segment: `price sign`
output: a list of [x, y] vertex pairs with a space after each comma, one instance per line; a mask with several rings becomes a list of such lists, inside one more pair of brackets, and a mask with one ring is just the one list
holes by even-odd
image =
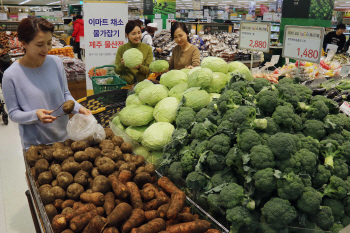
[[155, 14], [155, 18], [157, 19], [161, 19], [161, 14]]
[[240, 32], [239, 45], [240, 49], [248, 49], [252, 50], [265, 52], [269, 52], [270, 37], [271, 31], [271, 23], [257, 23], [245, 22], [241, 22], [240, 25]]
[[318, 27], [289, 26], [285, 26], [285, 30], [283, 48], [283, 57], [291, 58], [297, 60], [306, 61], [315, 63], [319, 63], [320, 61], [324, 35], [324, 28]]
[[340, 110], [344, 112], [347, 116], [350, 116], [350, 106], [348, 102], [344, 101], [342, 105], [340, 106]]

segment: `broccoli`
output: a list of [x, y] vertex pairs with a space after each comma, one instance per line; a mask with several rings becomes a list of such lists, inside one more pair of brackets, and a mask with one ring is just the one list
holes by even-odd
[[235, 166], [238, 170], [240, 174], [242, 174], [244, 173], [243, 168], [243, 158], [242, 160], [243, 153], [239, 148], [235, 147], [234, 147], [230, 149], [225, 158], [226, 160], [226, 165], [229, 166]]
[[302, 148], [307, 149], [317, 155], [319, 154], [319, 142], [315, 139], [309, 136], [305, 137], [304, 137], [300, 139], [301, 147]]
[[267, 120], [265, 119], [255, 119], [253, 123], [253, 128], [259, 130], [263, 130], [267, 128]]
[[235, 123], [228, 120], [223, 120], [220, 124], [217, 129], [218, 132], [223, 132], [223, 133], [235, 135], [234, 124]]
[[262, 143], [262, 145], [267, 145], [267, 143], [268, 139], [272, 136], [271, 135], [264, 133], [262, 133], [258, 134], [260, 135]]
[[318, 102], [316, 101], [321, 101], [325, 103], [327, 105], [330, 114], [338, 114], [339, 112], [339, 107], [338, 103], [332, 100], [327, 98], [327, 97], [320, 95], [316, 95], [311, 99], [311, 103]]
[[340, 116], [342, 113], [335, 115], [329, 115], [324, 119], [324, 123], [327, 133], [328, 134], [337, 133], [341, 133], [343, 129], [344, 124], [343, 123], [342, 117]]
[[318, 226], [323, 230], [327, 231], [334, 223], [334, 218], [332, 214], [332, 210], [330, 207], [326, 206], [321, 206], [321, 207], [317, 212], [316, 214], [311, 216], [311, 220]]
[[232, 90], [228, 90], [224, 92], [217, 101], [218, 110], [223, 114], [228, 110], [231, 109], [237, 109], [242, 103], [242, 96], [239, 92]]
[[211, 101], [207, 106], [207, 109], [211, 110], [213, 113], [216, 113], [218, 109], [217, 105], [217, 101], [215, 100]]
[[299, 136], [295, 134], [291, 134], [291, 136], [293, 139], [296, 145], [296, 149], [298, 150], [302, 149], [301, 146], [301, 141]]
[[297, 161], [298, 161], [297, 166], [300, 172], [303, 173], [313, 174], [316, 170], [316, 167], [318, 159], [316, 155], [312, 152], [306, 149], [302, 149], [298, 151], [294, 156], [298, 158]]
[[344, 198], [342, 202], [344, 206], [345, 213], [348, 215], [350, 215], [350, 196], [348, 196]]
[[342, 149], [336, 140], [327, 139], [320, 142], [320, 151], [323, 156], [324, 156], [325, 160], [324, 165], [329, 168], [332, 169], [334, 168], [334, 158], [340, 157], [341, 156], [340, 154], [342, 150]]
[[176, 118], [176, 124], [177, 128], [181, 128], [188, 129], [195, 121], [195, 115], [190, 111], [183, 111], [185, 112], [180, 112]]
[[232, 223], [232, 225], [230, 229], [230, 233], [238, 233], [240, 228], [243, 226], [247, 226], [251, 225], [252, 221], [252, 217], [249, 211], [246, 207], [242, 206], [238, 206], [231, 209], [228, 209], [226, 212], [226, 220]]
[[299, 109], [306, 112], [307, 113], [306, 117], [311, 119], [313, 118], [321, 121], [329, 114], [329, 110], [327, 106], [324, 102], [320, 101], [316, 101], [310, 106], [307, 105], [303, 102], [299, 102]]
[[255, 92], [258, 93], [265, 87], [267, 87], [271, 86], [271, 84], [267, 79], [261, 78], [256, 78], [258, 79], [253, 79], [255, 80], [251, 83], [253, 84], [252, 86]]
[[207, 185], [207, 181], [205, 177], [205, 176], [202, 175], [195, 171], [193, 171], [187, 175], [186, 182], [187, 187], [196, 191], [200, 191], [201, 190]]
[[341, 134], [344, 138], [344, 142], [349, 141], [350, 139], [350, 132], [349, 131], [345, 129], [345, 126]]
[[312, 180], [310, 175], [308, 174], [299, 174], [299, 176], [301, 179], [305, 187], [312, 187]]
[[185, 112], [189, 112], [193, 115], [196, 116], [196, 112], [190, 107], [186, 107], [182, 106], [183, 107], [180, 107], [178, 111], [178, 115], [181, 113]]
[[341, 220], [341, 219], [344, 215], [345, 214], [344, 207], [341, 201], [329, 198], [324, 198], [322, 204], [322, 206], [327, 206], [331, 208], [332, 210], [332, 214], [336, 222]]
[[296, 88], [295, 89], [296, 85], [290, 84], [279, 84], [277, 85], [277, 89], [279, 92], [279, 97], [280, 101], [288, 102], [289, 103], [293, 105], [293, 107], [297, 107], [300, 100], [300, 96], [299, 92]]
[[191, 142], [190, 147], [190, 149], [194, 151], [200, 143], [201, 141], [197, 139], [195, 139]]
[[297, 151], [297, 147], [293, 138], [291, 134], [285, 133], [277, 133], [269, 138], [268, 140], [268, 144], [267, 144], [270, 148], [275, 157], [281, 160], [288, 159], [293, 154]]
[[250, 95], [248, 92], [248, 86], [247, 82], [243, 81], [239, 81], [235, 82], [231, 82], [230, 85], [230, 90], [232, 90], [238, 92], [243, 96], [241, 97], [246, 97]]
[[272, 114], [274, 112], [278, 102], [278, 91], [264, 90], [258, 94], [256, 98], [257, 102], [257, 105], [259, 109], [268, 114]]
[[317, 170], [312, 180], [313, 187], [318, 188], [322, 187], [324, 184], [328, 183], [329, 180], [331, 176], [331, 172], [322, 165], [318, 165], [317, 168]]
[[350, 226], [350, 217], [348, 215], [344, 215], [341, 219], [341, 222], [344, 227], [348, 226], [349, 224]]
[[172, 181], [176, 182], [180, 181], [184, 174], [183, 175], [183, 171], [182, 167], [181, 162], [173, 162], [170, 166], [168, 170], [168, 176]]
[[304, 189], [304, 185], [301, 179], [296, 175], [292, 172], [285, 175], [283, 175], [283, 177], [277, 181], [277, 189], [279, 197], [283, 199], [290, 200], [296, 200], [302, 193]]
[[304, 128], [303, 132], [305, 136], [309, 136], [311, 137], [319, 140], [323, 138], [326, 134], [326, 130], [325, 130], [323, 122], [316, 120], [307, 120], [304, 124]]
[[221, 155], [215, 154], [211, 151], [209, 154], [209, 155], [206, 160], [206, 161], [209, 166], [211, 171], [221, 171], [225, 164], [225, 157]]
[[207, 200], [209, 207], [209, 211], [213, 213], [215, 213], [219, 212], [220, 200], [219, 194], [209, 194], [207, 198]]
[[262, 215], [267, 222], [268, 223], [278, 227], [278, 226], [283, 227], [288, 225], [293, 222], [293, 220], [297, 218], [297, 213], [295, 209], [290, 203], [288, 200], [284, 200], [280, 198], [273, 198], [267, 202], [263, 207], [261, 210], [262, 214]]
[[227, 209], [229, 209], [233, 208], [238, 205], [240, 205], [243, 203], [244, 199], [244, 192], [243, 188], [239, 185], [235, 183], [231, 183], [224, 187], [223, 187], [219, 195], [220, 199], [221, 206], [222, 206]]
[[350, 161], [350, 141], [346, 141], [346, 142], [342, 144], [342, 154], [347, 161]]
[[252, 97], [256, 94], [254, 89], [252, 87], [248, 86], [247, 88], [247, 92], [250, 97]]
[[237, 179], [233, 174], [232, 170], [230, 169], [224, 169], [226, 170], [216, 172], [212, 177], [210, 181], [211, 185], [211, 187], [215, 187], [221, 185], [225, 183], [237, 183]]
[[279, 85], [284, 84], [293, 84], [293, 79], [292, 78], [288, 78], [284, 77], [286, 78], [279, 79], [279, 84], [278, 82]]
[[346, 183], [340, 178], [336, 176], [331, 176], [329, 184], [324, 188], [324, 195], [329, 196], [329, 197], [341, 200], [346, 196], [348, 191], [348, 187]]
[[251, 149], [249, 157], [250, 157], [250, 161], [251, 165], [254, 169], [259, 170], [267, 168], [273, 168], [275, 165], [274, 156], [271, 150], [268, 146], [264, 145], [256, 145]]
[[347, 177], [349, 172], [348, 166], [345, 162], [340, 159], [335, 159], [334, 162], [334, 167], [332, 171], [332, 175], [336, 176], [344, 180], [346, 180]]
[[259, 145], [262, 143], [260, 136], [256, 131], [249, 129], [247, 129], [242, 132], [243, 133], [238, 134], [237, 139], [237, 143], [240, 149], [245, 152], [249, 153], [252, 147]]
[[296, 164], [300, 163], [299, 157], [295, 157], [293, 154], [289, 159], [281, 160], [277, 160], [276, 163], [276, 167], [281, 171], [284, 173], [289, 173], [293, 172], [294, 174], [298, 174], [299, 172], [298, 165]]
[[349, 131], [350, 131], [350, 117], [346, 116], [348, 115], [342, 114], [341, 115], [343, 119], [343, 124], [344, 130]]
[[189, 173], [193, 171], [194, 169], [194, 161], [193, 152], [191, 150], [187, 150], [182, 156], [180, 161], [181, 163], [182, 168], [184, 173]]
[[204, 108], [200, 110], [196, 115], [196, 120], [198, 123], [202, 123], [206, 121], [206, 118], [208, 118], [208, 116], [212, 114], [213, 111], [207, 108]]
[[226, 120], [230, 121], [234, 123], [233, 126], [232, 130], [236, 130], [239, 128], [249, 127], [249, 128], [253, 125], [254, 121], [256, 118], [256, 109], [250, 106], [240, 106], [239, 108], [235, 110], [230, 109], [232, 110], [227, 111], [225, 115], [223, 116], [222, 121], [226, 121]]
[[207, 148], [216, 154], [226, 155], [230, 149], [230, 145], [231, 141], [229, 137], [224, 134], [218, 134], [220, 135], [215, 135], [215, 136], [211, 138], [208, 144]]
[[197, 146], [194, 151], [194, 157], [197, 159], [199, 159], [203, 154], [207, 152], [207, 147], [209, 143], [210, 142], [206, 140], [201, 142], [200, 142]]
[[191, 136], [195, 139], [197, 139], [202, 140], [207, 138], [216, 132], [217, 128], [217, 126], [213, 124], [207, 119], [206, 119], [204, 123], [198, 123], [194, 125], [191, 131]]
[[314, 188], [310, 187], [306, 187], [303, 192], [299, 199], [297, 201], [297, 208], [302, 212], [310, 215], [314, 215], [319, 209], [322, 202], [322, 194], [315, 190]]
[[312, 96], [312, 90], [308, 87], [304, 85], [296, 84], [294, 85], [293, 85], [295, 89], [299, 92], [300, 97], [299, 101], [305, 102], [309, 102]]
[[265, 133], [267, 134], [272, 135], [273, 135], [280, 131], [280, 129], [279, 125], [275, 122], [273, 118], [267, 117], [265, 119], [267, 122], [266, 128], [260, 131]]
[[271, 192], [275, 190], [276, 190], [277, 186], [277, 179], [276, 179], [274, 170], [271, 168], [264, 168], [266, 169], [259, 170], [254, 174], [253, 179], [254, 179], [256, 188], [261, 191], [270, 193]]
[[299, 132], [302, 126], [302, 121], [300, 117], [296, 114], [294, 112], [292, 108], [288, 106], [278, 106], [272, 116], [276, 123], [292, 132]]

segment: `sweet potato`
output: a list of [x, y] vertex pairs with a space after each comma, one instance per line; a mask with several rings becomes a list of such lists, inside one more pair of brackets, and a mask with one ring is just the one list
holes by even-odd
[[73, 207], [73, 206], [75, 202], [74, 200], [66, 200], [62, 203], [61, 208], [63, 209], [67, 207]]
[[124, 141], [122, 137], [118, 136], [114, 136], [112, 139], [112, 143], [116, 146], [120, 147]]
[[122, 199], [115, 199], [115, 206], [116, 206], [124, 202], [126, 202]]
[[61, 165], [57, 164], [53, 164], [55, 165], [51, 165], [50, 170], [53, 176], [54, 177], [56, 178], [58, 174], [62, 171]]
[[145, 211], [144, 214], [145, 212], [145, 216], [148, 222], [149, 221], [150, 221], [156, 218], [158, 218], [157, 211], [158, 210], [153, 210], [149, 211]]
[[163, 219], [159, 218], [156, 218], [138, 228], [136, 228], [132, 229], [131, 233], [157, 233], [161, 231], [166, 229], [166, 223]]
[[124, 199], [127, 198], [129, 195], [129, 191], [125, 185], [121, 182], [114, 176], [109, 176], [108, 179], [109, 179], [112, 186], [113, 191], [117, 199], [118, 198]]
[[131, 157], [131, 162], [133, 162], [136, 166], [137, 167], [144, 165], [145, 161], [145, 158], [141, 155], [135, 155]]
[[184, 206], [181, 212], [182, 213], [190, 213], [190, 207], [186, 206]]
[[56, 208], [55, 209], [54, 205], [50, 204], [45, 206], [45, 210], [50, 221], [51, 222], [54, 217], [55, 216], [59, 213], [58, 212]]
[[121, 144], [120, 148], [123, 153], [124, 154], [128, 153], [131, 154], [133, 152], [133, 148], [131, 143], [125, 142]]
[[161, 198], [154, 199], [144, 205], [144, 210], [146, 211], [153, 210], [157, 210], [160, 206], [165, 204], [167, 203], [167, 199], [164, 197], [159, 197]]
[[50, 166], [48, 161], [45, 159], [39, 159], [35, 164], [34, 169], [35, 167], [35, 171], [37, 176], [41, 173], [49, 170], [49, 166]]
[[60, 233], [68, 227], [68, 226], [65, 215], [60, 214], [58, 215], [57, 215], [53, 218], [52, 223], [52, 228], [55, 233]]
[[183, 208], [185, 206], [186, 198], [186, 194], [182, 191], [174, 191], [171, 196], [171, 200], [169, 209], [167, 213], [167, 218], [170, 219], [174, 219], [177, 215]]
[[165, 177], [161, 177], [158, 181], [158, 183], [159, 187], [160, 187], [166, 192], [170, 194], [171, 194], [176, 191], [180, 191], [170, 180], [169, 178]]
[[59, 186], [56, 186], [51, 189], [51, 190], [54, 194], [55, 195], [55, 199], [60, 199], [64, 200], [66, 196], [66, 193], [64, 189]]
[[111, 227], [104, 229], [105, 230], [101, 233], [119, 233], [118, 229], [115, 227]]
[[162, 198], [160, 197], [167, 199], [167, 203], [170, 203], [171, 199], [169, 197], [165, 192], [161, 191], [158, 191], [156, 188], [156, 198]]
[[142, 187], [144, 184], [149, 183], [151, 182], [151, 178], [150, 174], [145, 172], [142, 172], [138, 174], [134, 177], [133, 182], [139, 186], [140, 187]]
[[136, 184], [132, 182], [128, 182], [127, 181], [126, 186], [128, 189], [130, 194], [130, 198], [133, 208], [136, 209], [138, 208], [143, 209], [143, 204], [140, 192]]
[[166, 231], [170, 233], [199, 233], [206, 232], [210, 227], [210, 222], [209, 222], [205, 220], [199, 220], [197, 221], [196, 221], [184, 223], [173, 225], [166, 228]]
[[58, 211], [62, 210], [62, 206], [61, 208], [63, 201], [64, 203], [64, 201], [60, 199], [56, 199], [53, 203], [53, 204], [57, 210], [60, 210]]
[[101, 216], [98, 215], [94, 217], [85, 228], [83, 232], [84, 233], [100, 233], [106, 222], [106, 218], [101, 217]]
[[74, 184], [69, 185], [67, 189], [67, 192], [66, 193], [68, 198], [74, 200], [79, 200], [81, 194], [85, 191], [83, 186], [77, 183], [72, 183]]
[[40, 185], [47, 184], [51, 184], [51, 183], [54, 179], [52, 175], [51, 171], [46, 171], [41, 173], [40, 173], [38, 177], [38, 181]]
[[142, 199], [147, 202], [148, 201], [150, 201], [154, 199], [155, 198], [156, 190], [155, 192], [155, 187], [153, 185], [149, 185], [151, 186], [148, 186], [142, 189], [140, 192]]
[[58, 185], [64, 189], [66, 190], [70, 184], [72, 184], [74, 180], [73, 176], [70, 173], [66, 172], [60, 172], [57, 176]]
[[157, 175], [153, 175], [151, 178], [151, 183], [153, 184], [157, 183], [158, 179], [158, 176]]
[[62, 162], [69, 157], [69, 155], [68, 151], [62, 148], [57, 148], [53, 153], [53, 155], [54, 159], [60, 162]]
[[79, 201], [80, 202], [76, 202], [74, 203], [72, 208], [74, 211], [86, 205], [84, 204], [83, 203]]
[[74, 182], [79, 184], [85, 187], [88, 183], [88, 178], [90, 178], [90, 177], [89, 173], [86, 172], [82, 170], [81, 170], [79, 171], [78, 171], [74, 177]]
[[113, 192], [109, 192], [105, 194], [105, 202], [103, 206], [107, 215], [108, 215], [114, 210], [115, 206], [115, 197]]
[[113, 227], [113, 226], [117, 227], [118, 225], [119, 224], [124, 221], [130, 216], [132, 212], [132, 208], [129, 204], [125, 203], [120, 203], [122, 204], [117, 205], [113, 211], [107, 216], [107, 222], [105, 227]]
[[81, 163], [80, 166], [82, 170], [90, 174], [93, 168], [93, 164], [89, 161], [85, 161]]
[[221, 231], [216, 229], [209, 229], [209, 230], [204, 233], [221, 233]]
[[157, 216], [161, 218], [165, 218], [167, 215], [168, 210], [170, 206], [170, 204], [165, 204], [161, 206], [160, 206], [157, 211]]
[[71, 145], [72, 150], [75, 152], [79, 151], [83, 151], [88, 147], [90, 146], [86, 143], [82, 141], [75, 141], [77, 142], [73, 142]]
[[97, 152], [94, 148], [90, 147], [89, 147], [84, 150], [86, 151], [84, 151], [88, 158], [88, 161], [92, 161], [91, 162], [95, 161], [95, 160], [98, 156], [97, 157]]
[[110, 191], [111, 189], [111, 184], [109, 179], [102, 175], [100, 175], [95, 178], [94, 179], [92, 185], [92, 191], [95, 192], [100, 192], [104, 194]]
[[98, 215], [102, 216], [104, 213], [104, 209], [101, 207], [97, 207], [97, 208], [91, 211], [77, 216], [73, 218], [70, 222], [70, 228], [75, 232], [81, 232], [89, 223], [91, 219]]
[[92, 203], [98, 206], [102, 206], [104, 204], [105, 200], [103, 193], [97, 192], [93, 193], [83, 193], [80, 195], [80, 199], [85, 202]]
[[77, 173], [77, 172], [81, 170], [80, 164], [76, 162], [69, 162], [62, 165], [62, 171], [68, 172], [69, 173], [73, 175]]
[[67, 207], [63, 209], [61, 213], [61, 214], [66, 215], [72, 213], [74, 211], [71, 207]]
[[115, 162], [111, 159], [107, 157], [101, 157], [96, 164], [97, 168], [98, 166], [98, 171], [102, 174], [108, 175], [113, 173], [115, 168]]
[[122, 228], [122, 232], [124, 233], [128, 233], [134, 228], [136, 228], [142, 225], [146, 220], [145, 214], [143, 210], [141, 209], [134, 209], [131, 214], [131, 215], [127, 221], [123, 224]]
[[68, 146], [71, 147], [71, 146], [74, 141], [71, 139], [66, 139], [64, 142], [64, 146]]
[[196, 220], [195, 216], [190, 213], [179, 213], [177, 217], [180, 221], [181, 222], [189, 222], [194, 221]]

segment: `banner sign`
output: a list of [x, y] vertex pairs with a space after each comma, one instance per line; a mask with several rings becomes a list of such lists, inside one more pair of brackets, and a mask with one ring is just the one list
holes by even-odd
[[106, 65], [114, 65], [117, 51], [120, 46], [127, 42], [124, 31], [125, 31], [125, 26], [128, 21], [128, 6], [126, 3], [110, 2], [105, 1], [99, 2], [88, 2], [84, 2], [84, 24], [85, 34], [84, 38], [85, 44], [85, 48], [86, 76], [87, 90], [88, 95], [92, 95], [92, 83], [91, 78], [93, 74], [94, 67]]
[[153, 0], [153, 14], [163, 14], [161, 15], [175, 14], [176, 12], [176, 0]]
[[248, 49], [252, 50], [265, 52], [269, 52], [270, 39], [271, 31], [271, 23], [259, 23], [241, 22], [240, 27], [239, 49]]
[[194, 11], [198, 11], [201, 10], [201, 4], [200, 0], [193, 0], [193, 9]]
[[152, 15], [153, 13], [153, 0], [143, 0], [143, 11], [144, 9], [143, 14], [146, 15]]
[[248, 14], [253, 15], [255, 15], [256, 3], [257, 2], [250, 2], [249, 5], [249, 9]]

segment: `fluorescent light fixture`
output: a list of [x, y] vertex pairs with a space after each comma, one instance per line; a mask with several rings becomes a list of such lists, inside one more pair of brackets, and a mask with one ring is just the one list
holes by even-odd
[[215, 4], [205, 4], [204, 2], [204, 5], [209, 6], [215, 6]]
[[45, 5], [50, 5], [54, 4], [61, 3], [61, 1], [55, 1], [57, 2], [52, 2], [48, 4]]
[[17, 5], [21, 5], [26, 3], [32, 0], [26, 0], [22, 2]]

